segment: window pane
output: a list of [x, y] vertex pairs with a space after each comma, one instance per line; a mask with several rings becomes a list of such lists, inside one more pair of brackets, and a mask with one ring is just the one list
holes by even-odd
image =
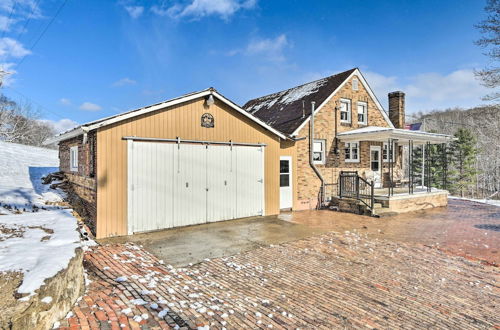
[[356, 148], [352, 150], [352, 159], [356, 159], [357, 161], [358, 157], [358, 149]]
[[313, 152], [313, 161], [322, 161], [322, 152]]
[[324, 151], [323, 150], [323, 143], [321, 142], [314, 142], [313, 145], [313, 151], [318, 152]]
[[290, 178], [289, 174], [280, 174], [280, 187], [289, 187], [290, 184], [289, 183]]
[[347, 147], [345, 149], [345, 159], [350, 159], [350, 149], [351, 148]]
[[364, 122], [364, 115], [362, 114], [358, 114], [358, 121], [360, 122]]
[[280, 160], [280, 173], [289, 173], [289, 161], [287, 160]]

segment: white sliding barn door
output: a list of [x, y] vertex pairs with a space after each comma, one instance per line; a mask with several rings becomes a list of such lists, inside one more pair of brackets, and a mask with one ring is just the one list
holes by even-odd
[[264, 151], [263, 147], [166, 143], [162, 142], [139, 142], [128, 140], [128, 233], [147, 231], [205, 223], [259, 215], [263, 215], [264, 205]]

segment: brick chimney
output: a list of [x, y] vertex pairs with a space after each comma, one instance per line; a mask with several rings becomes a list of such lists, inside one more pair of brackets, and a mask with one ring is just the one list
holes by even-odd
[[395, 128], [400, 128], [405, 129], [405, 94], [401, 91], [396, 91], [388, 94], [389, 104], [389, 117]]

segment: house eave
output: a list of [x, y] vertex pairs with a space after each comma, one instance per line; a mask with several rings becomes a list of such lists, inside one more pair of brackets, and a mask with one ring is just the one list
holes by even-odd
[[359, 141], [386, 142], [390, 140], [396, 140], [400, 143], [405, 143], [411, 141], [415, 144], [424, 144], [428, 142], [433, 144], [448, 143], [456, 139], [449, 135], [434, 133], [419, 131], [413, 131], [401, 129], [371, 126], [365, 128], [339, 133], [337, 136], [342, 142]]

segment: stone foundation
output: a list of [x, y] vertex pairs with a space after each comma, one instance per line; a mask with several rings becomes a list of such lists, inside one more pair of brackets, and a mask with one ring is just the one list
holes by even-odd
[[[65, 316], [72, 307], [78, 297], [82, 295], [84, 290], [84, 279], [82, 262], [83, 258], [83, 251], [79, 248], [75, 252], [76, 254], [70, 261], [67, 268], [61, 271], [51, 278], [46, 280], [44, 285], [37, 290], [36, 294], [31, 297], [28, 301], [20, 301], [17, 293], [17, 289], [21, 283], [23, 278], [22, 273], [14, 272], [0, 275], [0, 308], [2, 311], [0, 314], [0, 329], [11, 329], [15, 330], [34, 329], [51, 329], [54, 323]], [[52, 297], [52, 301], [46, 303], [41, 301], [46, 297]]]
[[66, 179], [71, 185], [70, 191], [67, 190], [69, 202], [73, 208], [82, 218], [85, 223], [91, 230], [93, 234], [95, 234], [97, 211], [97, 199], [96, 182], [95, 178], [85, 177], [77, 174], [69, 173], [65, 173]]

